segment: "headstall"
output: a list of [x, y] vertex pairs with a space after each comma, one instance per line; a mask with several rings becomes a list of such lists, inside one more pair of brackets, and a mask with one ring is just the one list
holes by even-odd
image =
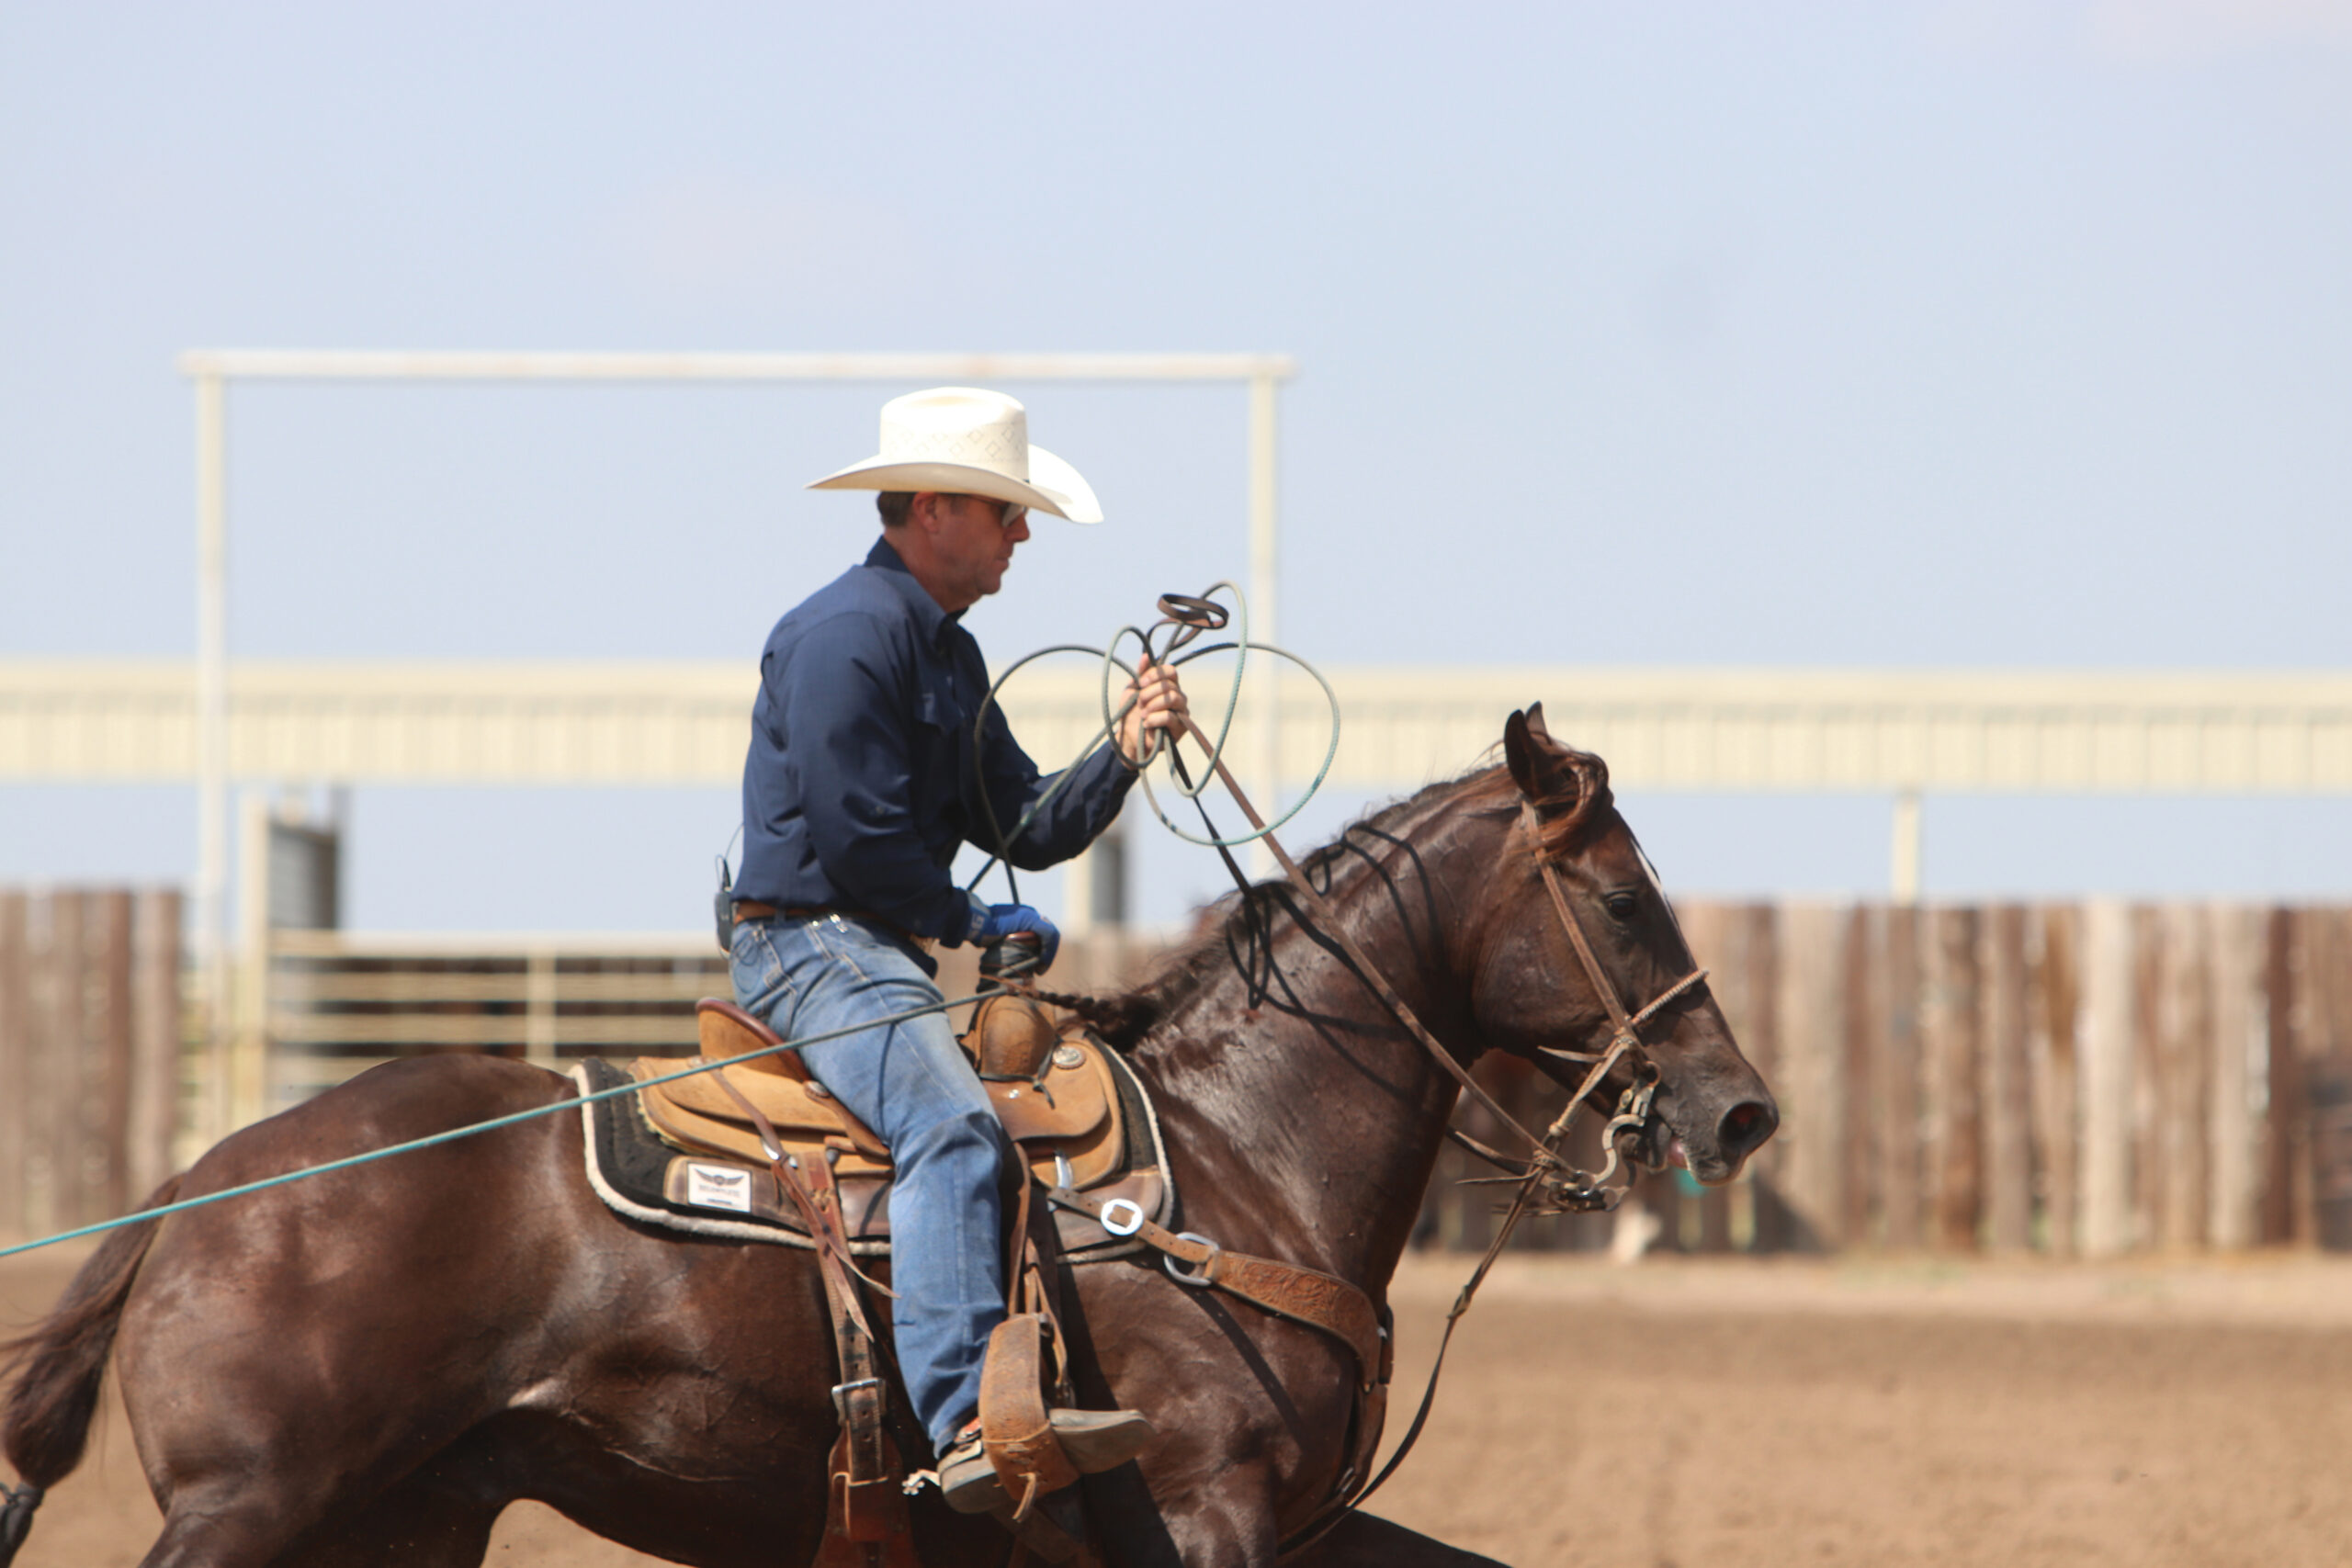
[[[1333, 1321], [1276, 1304], [1266, 1292], [1237, 1291], [1270, 1310], [1310, 1323], [1355, 1349], [1359, 1371], [1356, 1442], [1363, 1446], [1322, 1508], [1280, 1543], [1278, 1562], [1288, 1562], [1312, 1547], [1394, 1473], [1417, 1441], [1429, 1415], [1453, 1330], [1521, 1219], [1529, 1213], [1614, 1210], [1632, 1185], [1610, 1185], [1623, 1169], [1622, 1139], [1640, 1133], [1650, 1118], [1662, 1075], [1643, 1051], [1640, 1031], [1668, 1007], [1705, 982], [1706, 970], [1696, 967], [1637, 1010], [1629, 1012], [1600, 963], [1569, 902], [1560, 872], [1544, 850], [1536, 806], [1522, 796], [1521, 816], [1532, 855], [1562, 927], [1612, 1027], [1610, 1042], [1600, 1054], [1544, 1047], [1544, 1055], [1590, 1066], [1551, 1125], [1539, 1136], [1514, 1119], [1425, 1026], [1340, 920], [1329, 903], [1274, 836], [1223, 761], [1217, 747], [1187, 717], [1184, 728], [1317, 920], [1316, 938], [1337, 947], [1361, 979], [1460, 1089], [1532, 1150], [1522, 1164], [1453, 1132], [1454, 1140], [1514, 1174], [1490, 1179], [1517, 1189], [1492, 1241], [1450, 1310], [1427, 1388], [1408, 1429], [1378, 1473], [1364, 1479], [1385, 1402], [1387, 1348], [1382, 1333], [1377, 1361], [1357, 1319], [1375, 1310], [1358, 1287], [1293, 1265], [1226, 1255], [1202, 1236], [1145, 1237], [1154, 1247], [1200, 1265], [1187, 1282], [1237, 1289], [1216, 1268], [1246, 1264], [1292, 1286], [1309, 1276], [1340, 1288], [1328, 1301], [1350, 1308]], [[1603, 1126], [1604, 1168], [1590, 1176], [1571, 1167], [1560, 1154], [1576, 1113], [1627, 1057], [1633, 1058], [1633, 1077]], [[1220, 621], [1214, 604], [1170, 596], [1160, 603], [1166, 624], [1181, 627], [1166, 653]], [[1221, 843], [1217, 851], [1246, 896], [1250, 884]], [[1048, 1199], [1064, 1207], [1090, 1208], [1081, 1195], [1057, 1190]], [[1170, 744], [1170, 760], [1189, 789], [1189, 778]]]

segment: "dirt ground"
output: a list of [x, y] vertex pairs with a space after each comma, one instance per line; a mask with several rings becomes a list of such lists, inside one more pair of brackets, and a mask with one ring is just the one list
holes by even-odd
[[[2352, 1564], [2352, 1260], [2283, 1256], [2233, 1262], [2063, 1267], [1888, 1261], [1743, 1263], [1663, 1259], [1622, 1269], [1585, 1258], [1532, 1256], [1506, 1261], [1458, 1337], [1430, 1432], [1374, 1511], [1519, 1567], [1691, 1568], [1734, 1562], [1748, 1568], [1870, 1563], [2163, 1568]], [[112, 1568], [137, 1562], [156, 1522], [118, 1411], [92, 1460], [44, 1504], [20, 1562], [24, 1568]], [[489, 1560], [501, 1568], [616, 1568], [650, 1562], [584, 1535], [545, 1509], [519, 1506], [503, 1519]], [[1398, 1281], [1401, 1430], [1464, 1260], [1415, 1260]], [[39, 1256], [0, 1264], [0, 1314], [19, 1324], [43, 1309], [65, 1277], [60, 1259]]]

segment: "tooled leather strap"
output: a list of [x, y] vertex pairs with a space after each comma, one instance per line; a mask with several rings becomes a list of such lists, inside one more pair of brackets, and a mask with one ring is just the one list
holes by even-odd
[[[1370, 1489], [1363, 1474], [1374, 1457], [1385, 1410], [1386, 1391], [1393, 1370], [1393, 1346], [1368, 1295], [1346, 1280], [1302, 1266], [1236, 1253], [1170, 1232], [1147, 1218], [1140, 1218], [1131, 1235], [1159, 1250], [1195, 1266], [1194, 1281], [1234, 1294], [1273, 1314], [1314, 1327], [1351, 1348], [1359, 1369], [1353, 1418], [1354, 1450], [1332, 1495], [1299, 1532], [1282, 1543], [1278, 1562], [1287, 1563], [1322, 1540]], [[1107, 1203], [1064, 1187], [1047, 1190], [1049, 1202], [1084, 1212], [1102, 1224]], [[1435, 1393], [1434, 1373], [1416, 1422], [1416, 1437]], [[1384, 1481], [1412, 1446], [1409, 1438], [1379, 1477]]]
[[[1313, 1327], [1340, 1341], [1356, 1354], [1360, 1386], [1367, 1389], [1387, 1383], [1391, 1370], [1390, 1347], [1370, 1296], [1344, 1279], [1298, 1265], [1239, 1253], [1182, 1236], [1144, 1217], [1129, 1235], [1195, 1268], [1192, 1281], [1222, 1290], [1274, 1314]], [[1057, 1205], [1080, 1211], [1102, 1223], [1105, 1201], [1064, 1187], [1049, 1188], [1046, 1198]]]

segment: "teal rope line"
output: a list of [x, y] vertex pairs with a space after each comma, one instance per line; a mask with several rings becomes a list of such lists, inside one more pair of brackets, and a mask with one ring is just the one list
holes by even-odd
[[91, 1224], [0, 1249], [0, 1258], [311, 1178], [451, 1142], [661, 1084], [664, 1084], [785, 1051], [797, 1050], [869, 1029], [891, 1025], [978, 1001], [980, 994], [923, 1006], [694, 1066], [650, 1079], [632, 1082], [376, 1150]]
[[[998, 863], [1009, 863], [1010, 844], [1023, 836], [1040, 812], [1057, 796], [1078, 769], [1111, 733], [1116, 720], [1108, 720], [1080, 749], [1071, 762], [1054, 776], [1053, 781], [1019, 818], [1011, 834], [1004, 833], [984, 784], [978, 793], [998, 848], [967, 883], [966, 891], [970, 894]], [[999, 705], [999, 696], [1005, 684], [1020, 671], [1039, 659], [1060, 653], [1082, 653], [1093, 658], [1102, 651], [1084, 645], [1053, 645], [1023, 656], [995, 680], [985, 698], [974, 728], [976, 767], [982, 730], [989, 712]], [[1122, 705], [1119, 716], [1123, 717], [1132, 704]]]
[[[1163, 828], [1188, 843], [1213, 848], [1240, 847], [1269, 837], [1302, 812], [1325, 784], [1335, 761], [1340, 737], [1340, 711], [1336, 694], [1319, 670], [1303, 658], [1272, 644], [1250, 644], [1255, 650], [1288, 660], [1312, 676], [1321, 688], [1331, 714], [1331, 729], [1324, 758], [1307, 789], [1293, 806], [1259, 829], [1222, 838], [1194, 835], [1175, 823], [1159, 805], [1148, 773], [1139, 778], [1147, 801]], [[1178, 791], [1195, 800], [1216, 776], [1216, 763], [1222, 760], [1221, 746], [1204, 767], [1202, 784], [1187, 790], [1179, 784]], [[1175, 662], [1180, 664], [1221, 649], [1222, 645], [1188, 654]], [[1275, 803], [1269, 800], [1267, 809], [1271, 810]]]
[[[1214, 780], [1216, 762], [1226, 748], [1238, 707], [1248, 658], [1253, 647], [1249, 637], [1250, 617], [1246, 596], [1238, 585], [1227, 580], [1219, 580], [1197, 597], [1211, 601], [1220, 590], [1231, 592], [1238, 627], [1229, 647], [1238, 654], [1224, 712], [1218, 722], [1216, 738], [1208, 746], [1209, 759], [1199, 784], [1188, 787], [1179, 783], [1175, 787], [1187, 798], [1197, 800]], [[1149, 633], [1131, 626], [1121, 628], [1104, 652], [1102, 671], [1101, 698], [1106, 733], [1115, 721], [1111, 712], [1111, 684], [1114, 666], [1125, 669], [1114, 657], [1123, 639], [1132, 635], [1138, 642], [1143, 659], [1155, 657]], [[1159, 746], [1149, 748], [1136, 771], [1142, 772], [1156, 756]], [[1175, 662], [1179, 666], [1215, 649], [1203, 649]], [[1162, 736], [1160, 740], [1172, 745], [1172, 739]]]

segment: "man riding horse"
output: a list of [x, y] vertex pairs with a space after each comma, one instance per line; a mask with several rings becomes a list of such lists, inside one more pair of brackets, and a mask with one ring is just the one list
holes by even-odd
[[[883, 533], [865, 559], [782, 617], [765, 644], [743, 781], [743, 848], [729, 959], [736, 1000], [789, 1039], [942, 1002], [930, 948], [1030, 935], [1049, 964], [1059, 935], [1046, 917], [1024, 904], [989, 905], [953, 883], [949, 865], [963, 841], [997, 852], [989, 825], [1027, 823], [1009, 850], [1012, 865], [1038, 870], [1077, 855], [1114, 819], [1153, 731], [1180, 731], [1187, 706], [1173, 669], [1145, 666], [1128, 688], [1117, 737], [1058, 775], [1042, 776], [993, 708], [980, 720], [989, 676], [961, 614], [1000, 587], [1034, 509], [1084, 525], [1102, 519], [1092, 491], [1071, 466], [1028, 442], [1023, 405], [998, 392], [943, 388], [894, 399], [882, 409], [880, 453], [808, 487], [876, 491]], [[910, 1399], [937, 1451], [939, 1482], [952, 1507], [980, 1513], [1004, 1501], [977, 1420], [984, 1348], [1005, 1306], [1000, 1181], [1010, 1149], [981, 1083], [943, 1013], [932, 1012], [808, 1047], [802, 1055], [814, 1077], [892, 1148], [895, 1348]], [[1153, 1434], [1136, 1412], [1054, 1411], [1051, 1420], [1072, 1462], [1088, 1472], [1125, 1463]]]

